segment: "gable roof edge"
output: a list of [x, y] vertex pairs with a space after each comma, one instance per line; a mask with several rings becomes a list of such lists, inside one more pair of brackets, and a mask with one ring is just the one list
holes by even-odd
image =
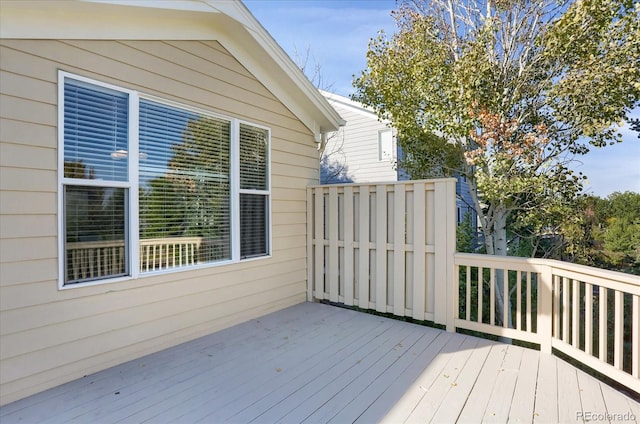
[[[280, 46], [240, 0], [225, 1], [213, 0], [166, 0], [161, 2], [150, 0], [72, 0], [36, 1], [2, 0], [0, 4], [0, 38], [43, 39], [163, 39], [216, 39], [303, 123], [313, 134], [318, 143], [323, 133], [334, 131], [344, 123], [339, 114], [318, 91]], [[96, 20], [114, 23], [114, 16], [126, 16], [125, 22], [110, 26], [86, 20], [87, 14], [95, 13]], [[169, 25], [153, 25], [154, 20], [176, 23]], [[132, 28], [132, 22], [141, 22], [141, 27]], [[189, 19], [194, 25], [184, 25]]]

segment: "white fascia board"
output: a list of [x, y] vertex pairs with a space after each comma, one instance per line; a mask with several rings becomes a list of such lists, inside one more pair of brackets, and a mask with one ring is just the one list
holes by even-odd
[[237, 0], [66, 0], [1, 0], [0, 5], [0, 38], [37, 39], [86, 39], [203, 40], [217, 40], [306, 125], [318, 141], [322, 133], [333, 131], [345, 123], [341, 117], [311, 83], [302, 72], [242, 3]]
[[[245, 27], [250, 31], [252, 38], [267, 52], [276, 65], [282, 69], [300, 91], [303, 97], [297, 98], [298, 102], [307, 103], [306, 107], [311, 106], [320, 111], [326, 117], [322, 122], [314, 121], [312, 125], [306, 124], [314, 133], [324, 133], [337, 130], [338, 126], [342, 126], [346, 123], [319, 91], [308, 79], [300, 69], [268, 32], [241, 2], [235, 2], [243, 13], [242, 21]], [[300, 94], [292, 92], [290, 84], [278, 84], [277, 91], [272, 93], [281, 99]], [[259, 62], [255, 64], [265, 67], [265, 63]], [[208, 0], [208, 1], [216, 4], [215, 0]], [[293, 114], [297, 112], [292, 109]]]
[[375, 120], [385, 125], [389, 126], [392, 122], [388, 120], [380, 120], [376, 112], [371, 108], [366, 106], [361, 103], [352, 100], [346, 97], [333, 93], [328, 92], [323, 90], [319, 90], [322, 95], [333, 105], [337, 107], [343, 107], [353, 112], [367, 117]]

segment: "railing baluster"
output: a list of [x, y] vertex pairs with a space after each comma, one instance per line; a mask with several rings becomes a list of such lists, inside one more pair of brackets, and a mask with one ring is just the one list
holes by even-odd
[[623, 369], [623, 348], [624, 340], [623, 338], [624, 320], [623, 293], [619, 290], [615, 290], [614, 295], [614, 366], [619, 369]]
[[593, 352], [593, 287], [590, 283], [585, 283], [585, 324], [584, 331], [585, 343], [584, 348], [585, 352], [592, 356]]
[[495, 268], [491, 267], [490, 270], [490, 303], [489, 307], [490, 311], [490, 325], [496, 325], [495, 318]]
[[503, 307], [502, 305], [503, 311], [503, 315], [502, 320], [504, 329], [509, 327], [509, 316], [511, 313], [510, 307], [511, 301], [510, 303], [509, 286], [509, 273], [507, 268], [499, 270], [502, 274], [503, 286]]
[[599, 359], [604, 362], [607, 362], [607, 289], [603, 287], [599, 287]]
[[562, 340], [567, 343], [569, 343], [569, 331], [570, 317], [569, 292], [569, 288], [568, 279], [564, 277], [561, 277], [562, 293]]
[[579, 298], [579, 281], [573, 278], [572, 283], [572, 294], [571, 311], [572, 327], [571, 344], [577, 349], [579, 345], [579, 338], [578, 334], [579, 330], [579, 315], [580, 311]]
[[465, 302], [466, 310], [466, 320], [470, 322], [471, 314], [471, 274], [471, 268], [470, 266], [466, 266], [466, 304]]
[[640, 296], [634, 295], [632, 297], [632, 321], [631, 325], [632, 331], [632, 374], [636, 379], [640, 378]]
[[[531, 286], [532, 282], [532, 271], [528, 271], [526, 279], [527, 290], [526, 297], [526, 330], [532, 333], [532, 317], [533, 313], [532, 308], [532, 290]], [[536, 280], [539, 281], [539, 273]]]
[[477, 279], [478, 289], [478, 317], [477, 322], [482, 323], [483, 321], [483, 286], [484, 288], [483, 279], [483, 267], [477, 267], [478, 271]]
[[516, 309], [516, 329], [522, 330], [522, 316], [521, 312], [522, 296], [522, 286], [521, 282], [522, 278], [522, 273], [519, 269], [516, 273], [516, 304], [517, 302]]
[[[553, 337], [561, 338], [560, 331], [560, 289], [561, 291], [560, 282], [560, 277], [556, 275], [552, 275], [553, 293]], [[540, 289], [540, 284], [538, 284], [538, 289]]]

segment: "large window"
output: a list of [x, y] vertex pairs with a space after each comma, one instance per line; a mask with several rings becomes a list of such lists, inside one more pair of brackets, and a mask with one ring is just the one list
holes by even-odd
[[270, 255], [270, 234], [269, 129], [164, 101], [143, 94], [60, 72], [60, 133], [62, 156], [60, 183], [61, 209], [61, 286], [68, 286], [134, 277], [143, 274]]

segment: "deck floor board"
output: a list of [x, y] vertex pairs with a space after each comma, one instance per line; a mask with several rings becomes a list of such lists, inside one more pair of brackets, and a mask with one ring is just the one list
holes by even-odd
[[531, 350], [323, 304], [304, 303], [114, 367], [18, 401], [0, 408], [0, 420], [3, 424], [22, 423], [222, 423], [323, 423], [480, 422], [582, 422], [578, 412], [597, 414], [596, 418], [614, 414], [635, 416], [635, 423], [640, 424], [640, 404], [556, 357]]

